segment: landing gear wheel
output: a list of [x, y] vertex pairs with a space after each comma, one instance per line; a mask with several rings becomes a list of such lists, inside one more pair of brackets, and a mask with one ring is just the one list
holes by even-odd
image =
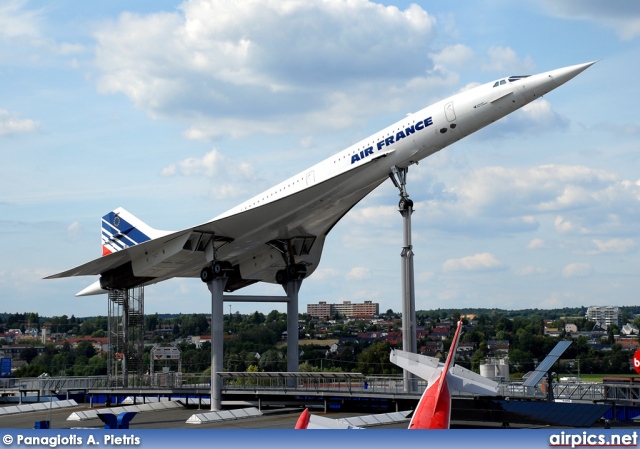
[[202, 281], [202, 282], [207, 283], [211, 282], [213, 280], [214, 276], [213, 272], [211, 267], [205, 267], [201, 270], [200, 277]]
[[289, 279], [285, 270], [278, 270], [275, 277], [277, 283], [283, 285], [281, 284], [285, 284]]
[[297, 279], [298, 273], [298, 265], [291, 265], [286, 268], [287, 277], [291, 279]]
[[212, 265], [212, 270], [213, 274], [217, 277], [221, 276], [225, 267], [224, 268], [224, 263], [220, 261], [214, 261]]
[[400, 210], [408, 210], [408, 209], [413, 207], [413, 202], [412, 200], [407, 198], [404, 198], [399, 201], [399, 206], [398, 206]]
[[305, 265], [299, 264], [295, 264], [287, 267], [283, 270], [279, 270], [276, 274], [276, 282], [280, 284], [284, 284], [291, 280], [297, 280], [304, 279], [306, 275], [307, 270]]

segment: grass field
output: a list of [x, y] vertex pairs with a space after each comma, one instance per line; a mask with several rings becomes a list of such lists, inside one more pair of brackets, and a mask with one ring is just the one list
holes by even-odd
[[[299, 346], [315, 344], [322, 346], [331, 346], [335, 343], [338, 343], [339, 339], [327, 339], [323, 340], [315, 339], [299, 339]], [[281, 341], [276, 344], [276, 347], [283, 347], [287, 345], [287, 341]]]
[[640, 376], [635, 375], [631, 373], [629, 374], [584, 374], [580, 375], [581, 381], [590, 382], [602, 382], [603, 377], [611, 378], [615, 377], [622, 378], [636, 377], [639, 379], [634, 379], [634, 383], [636, 380], [640, 381]]

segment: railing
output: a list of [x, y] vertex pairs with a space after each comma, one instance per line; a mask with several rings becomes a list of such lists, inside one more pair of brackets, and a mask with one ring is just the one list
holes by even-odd
[[640, 404], [640, 385], [636, 384], [619, 384], [612, 383], [603, 385], [605, 398], [610, 401], [625, 402], [631, 403], [635, 405]]
[[[225, 372], [220, 374], [223, 380], [223, 392], [244, 391], [278, 391], [284, 394], [293, 392], [307, 394], [332, 392], [339, 393], [386, 395], [395, 395], [406, 394], [403, 378], [386, 376], [367, 376], [351, 373], [231, 373]], [[25, 391], [47, 395], [53, 391], [57, 393], [78, 390], [110, 389], [114, 391], [124, 389], [122, 377], [105, 376], [77, 377], [63, 377], [13, 378], [0, 379], [0, 394], [6, 395]], [[640, 403], [640, 385], [612, 384], [577, 382], [559, 382], [554, 384], [554, 397], [559, 400], [584, 401], [608, 401]], [[127, 390], [135, 389], [142, 390], [209, 390], [211, 378], [207, 375], [174, 373], [129, 376]], [[543, 399], [548, 396], [543, 387], [524, 387], [521, 382], [502, 382], [499, 387], [499, 396], [527, 399]], [[426, 387], [426, 382], [420, 379], [418, 383], [418, 391], [410, 394], [418, 396]], [[452, 392], [456, 396], [465, 396], [460, 392]]]
[[[553, 383], [554, 394], [554, 398], [558, 400], [565, 399], [575, 401], [600, 401], [605, 399], [604, 390], [604, 385], [600, 383], [577, 383], [571, 382], [567, 383], [561, 382]], [[526, 387], [520, 382], [502, 382], [499, 388], [499, 395], [512, 398], [545, 399], [548, 395], [547, 389], [542, 386]]]
[[[282, 373], [278, 376], [270, 376], [265, 373], [252, 373], [256, 376], [247, 376], [246, 372], [236, 376], [232, 373], [223, 373], [223, 390], [230, 391], [246, 390], [253, 391], [264, 391], [275, 390], [287, 392], [294, 391], [304, 393], [345, 392], [353, 394], [376, 394], [383, 395], [404, 394], [404, 383], [402, 377], [386, 377], [355, 375], [345, 375], [345, 373], [337, 373], [333, 376], [329, 373], [317, 373], [316, 377], [313, 373]], [[421, 394], [426, 387], [426, 381], [419, 381], [417, 395]]]

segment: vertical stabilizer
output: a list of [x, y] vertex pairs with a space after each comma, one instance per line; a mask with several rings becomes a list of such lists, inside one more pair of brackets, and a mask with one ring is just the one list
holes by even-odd
[[429, 384], [422, 396], [409, 425], [409, 429], [448, 429], [450, 424], [451, 404], [451, 397], [447, 380], [449, 371], [454, 361], [463, 321], [460, 320], [446, 361], [437, 378], [435, 375], [429, 380]]
[[129, 212], [122, 208], [118, 208], [102, 217], [101, 225], [102, 255], [105, 256], [127, 248], [167, 234], [169, 232], [157, 230], [149, 226]]

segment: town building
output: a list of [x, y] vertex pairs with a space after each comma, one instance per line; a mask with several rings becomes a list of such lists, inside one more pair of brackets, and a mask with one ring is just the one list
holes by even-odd
[[379, 304], [371, 301], [364, 301], [364, 303], [353, 303], [350, 301], [345, 301], [341, 304], [329, 304], [325, 302], [320, 302], [317, 304], [307, 304], [307, 312], [311, 317], [328, 319], [336, 315], [348, 318], [370, 318], [379, 314]]
[[619, 327], [620, 323], [621, 313], [619, 307], [611, 306], [592, 306], [587, 309], [586, 318], [590, 320], [595, 322], [605, 324], [608, 328], [608, 326], [613, 324]]

